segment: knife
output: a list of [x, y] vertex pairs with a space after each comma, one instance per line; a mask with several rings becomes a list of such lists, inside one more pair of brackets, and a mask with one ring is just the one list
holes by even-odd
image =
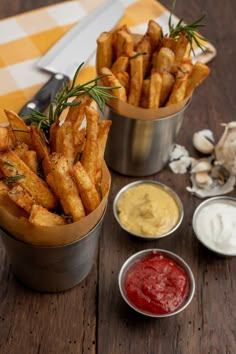
[[106, 0], [104, 3], [91, 12], [83, 19], [56, 42], [40, 60], [36, 64], [39, 69], [45, 70], [53, 74], [49, 81], [36, 93], [34, 97], [23, 106], [19, 112], [20, 117], [21, 116], [30, 114], [32, 109], [34, 109], [40, 112], [44, 112], [60, 90], [61, 90], [64, 84], [69, 82], [73, 77], [80, 64], [86, 62], [96, 50], [96, 40], [100, 33], [102, 32], [111, 30], [117, 23], [124, 13], [124, 8], [122, 3], [118, 0]]

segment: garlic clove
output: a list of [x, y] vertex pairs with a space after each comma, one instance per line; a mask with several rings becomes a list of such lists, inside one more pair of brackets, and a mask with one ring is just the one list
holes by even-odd
[[211, 154], [214, 150], [214, 138], [213, 133], [212, 131], [208, 129], [204, 129], [194, 133], [193, 136], [193, 145], [195, 148], [197, 150], [202, 153], [207, 154]]
[[200, 160], [195, 160], [195, 162], [192, 167], [191, 172], [191, 173], [204, 172], [210, 172], [212, 168], [212, 164], [206, 159], [198, 159]]

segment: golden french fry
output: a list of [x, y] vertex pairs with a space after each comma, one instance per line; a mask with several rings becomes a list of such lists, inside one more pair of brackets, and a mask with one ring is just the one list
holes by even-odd
[[133, 52], [131, 57], [129, 58], [130, 60], [130, 85], [128, 99], [128, 103], [135, 106], [138, 106], [139, 104], [141, 94], [143, 78], [143, 56], [138, 53]]
[[67, 223], [66, 222], [64, 218], [54, 213], [50, 212], [46, 209], [39, 205], [34, 204], [31, 211], [29, 219], [29, 222], [37, 226], [51, 226], [64, 225]]
[[166, 71], [171, 72], [173, 68], [175, 60], [175, 56], [173, 51], [172, 50], [168, 48], [162, 47], [158, 53], [156, 54], [158, 55], [153, 56], [153, 68], [161, 72]]
[[123, 71], [119, 72], [114, 72], [115, 77], [118, 79], [121, 84], [125, 89], [128, 94], [129, 90], [129, 74], [127, 72]]
[[188, 79], [189, 74], [187, 73], [181, 77], [176, 79], [172, 90], [168, 100], [166, 104], [167, 106], [171, 104], [175, 104], [180, 102], [185, 98]]
[[103, 120], [98, 122], [98, 139], [97, 137], [98, 145], [98, 153], [97, 164], [96, 181], [98, 184], [101, 180], [102, 172], [102, 163], [104, 160], [104, 156], [108, 135], [112, 121], [108, 120]]
[[189, 42], [189, 40], [187, 34], [183, 32], [181, 32], [177, 41], [176, 44], [174, 52], [175, 54], [175, 58], [176, 62], [178, 62], [184, 58]]
[[73, 101], [73, 102], [77, 102], [80, 104], [73, 106], [70, 107], [66, 117], [65, 120], [65, 121], [69, 121], [73, 124], [75, 123], [80, 115], [81, 111], [83, 112], [85, 106], [89, 106], [92, 102], [93, 101], [92, 97], [88, 94], [83, 94], [83, 95], [76, 97]]
[[196, 87], [208, 76], [210, 72], [210, 68], [206, 65], [200, 62], [196, 62], [188, 78], [187, 86], [185, 96], [187, 97], [191, 95]]
[[45, 177], [51, 170], [51, 163], [49, 153], [47, 146], [45, 137], [43, 133], [37, 126], [33, 125], [31, 125], [31, 135], [32, 143], [39, 157]]
[[54, 209], [57, 204], [57, 200], [53, 194], [48, 187], [45, 181], [44, 181], [33, 172], [11, 149], [8, 148], [0, 151], [0, 169], [4, 175], [8, 183], [20, 185], [35, 199], [36, 203], [41, 205], [48, 209]]
[[154, 69], [151, 72], [150, 80], [149, 97], [149, 101], [148, 108], [153, 109], [155, 109], [159, 107], [160, 102], [160, 98], [162, 83], [162, 76], [160, 72]]
[[171, 49], [174, 53], [175, 51], [176, 43], [177, 43], [175, 39], [171, 37], [164, 36], [161, 41], [161, 46], [164, 47]]
[[8, 191], [8, 195], [12, 201], [14, 201], [17, 205], [23, 209], [29, 214], [31, 213], [32, 206], [35, 204], [35, 201], [29, 193], [21, 186], [20, 185], [16, 185]]
[[150, 60], [152, 52], [152, 48], [150, 36], [145, 34], [137, 44], [135, 49], [137, 53], [142, 53], [143, 57], [143, 78], [145, 78], [150, 68]]
[[79, 129], [81, 130], [76, 129], [76, 123], [74, 126], [74, 140], [75, 152], [75, 156], [78, 156], [78, 154], [81, 154], [84, 149], [85, 144], [86, 140], [86, 130], [85, 128]]
[[144, 108], [148, 108], [149, 104], [149, 98], [150, 82], [150, 78], [148, 79], [143, 80], [142, 87], [140, 102], [140, 107]]
[[50, 131], [49, 136], [50, 134], [49, 140], [50, 148], [51, 152], [55, 152], [56, 150], [56, 138], [57, 132], [60, 127], [60, 120], [57, 120], [57, 121], [53, 123], [50, 127]]
[[112, 45], [113, 37], [112, 32], [102, 32], [97, 39], [97, 43], [96, 60], [96, 68], [99, 73], [100, 69], [104, 67], [111, 68], [112, 64], [113, 56], [113, 50]]
[[100, 74], [103, 75], [107, 75], [102, 78], [102, 82], [104, 85], [105, 86], [114, 87], [118, 87], [118, 88], [110, 90], [112, 94], [120, 100], [125, 102], [127, 101], [127, 97], [125, 88], [122, 86], [120, 82], [111, 71], [111, 70], [107, 68], [103, 68], [100, 70]]
[[84, 206], [87, 212], [89, 213], [92, 211], [99, 205], [100, 201], [99, 195], [97, 190], [94, 184], [91, 180], [89, 176], [80, 162], [79, 161], [73, 166], [72, 171], [74, 178], [79, 190], [80, 196], [82, 200]]
[[183, 76], [183, 75], [187, 73], [191, 73], [193, 68], [192, 60], [188, 58], [189, 59], [185, 59], [177, 63], [176, 64], [176, 77], [179, 78]]
[[18, 142], [17, 141], [16, 145], [13, 150], [15, 154], [21, 158], [22, 158], [27, 151], [29, 151], [29, 146], [27, 144]]
[[[66, 215], [71, 215], [74, 222], [79, 220], [85, 216], [85, 212], [83, 204], [79, 195], [78, 189], [71, 175], [70, 166], [67, 161], [65, 157], [60, 154], [54, 153], [52, 156], [52, 169], [51, 173], [52, 177], [50, 176], [47, 180], [52, 189], [56, 192], [59, 199], [62, 207]], [[49, 183], [53, 183], [53, 187], [51, 184]]]
[[10, 127], [4, 127], [0, 126], [0, 149], [3, 148], [8, 147], [13, 148], [15, 144], [15, 140]]
[[132, 35], [125, 30], [118, 30], [116, 34], [116, 39], [114, 44], [115, 54], [116, 52], [116, 57], [124, 56], [128, 56], [133, 52], [134, 48], [134, 43]]
[[60, 127], [57, 132], [56, 139], [56, 152], [61, 154], [65, 156], [65, 157], [72, 166], [73, 163], [75, 158], [74, 137], [74, 129], [72, 124], [71, 121], [65, 121]]
[[162, 29], [160, 25], [156, 22], [153, 20], [149, 20], [148, 24], [147, 35], [149, 35], [151, 42], [152, 46], [152, 50], [155, 50], [157, 47], [161, 38], [162, 34]]
[[21, 158], [24, 162], [33, 172], [37, 174], [39, 166], [38, 161], [37, 155], [36, 151], [33, 150], [29, 150], [25, 152]]
[[30, 130], [28, 126], [25, 123], [22, 118], [19, 117], [15, 112], [5, 109], [4, 110], [4, 111], [6, 115], [12, 129], [12, 131], [13, 131], [17, 141], [22, 142], [30, 146], [32, 145], [31, 140]]
[[121, 56], [117, 58], [113, 64], [111, 68], [111, 70], [114, 74], [114, 72], [119, 72], [123, 71], [126, 72], [128, 71], [129, 61], [128, 57], [126, 56]]
[[84, 168], [88, 174], [92, 182], [95, 183], [96, 181], [97, 164], [98, 148], [98, 144], [97, 140], [98, 134], [98, 123], [99, 115], [97, 111], [93, 108], [91, 107], [85, 107], [85, 112], [87, 124], [87, 128], [86, 141], [83, 153], [82, 152], [81, 162]]
[[162, 77], [162, 83], [160, 95], [160, 107], [162, 107], [165, 103], [173, 87], [175, 82], [175, 78], [174, 77], [171, 73], [167, 72], [163, 72], [161, 73]]

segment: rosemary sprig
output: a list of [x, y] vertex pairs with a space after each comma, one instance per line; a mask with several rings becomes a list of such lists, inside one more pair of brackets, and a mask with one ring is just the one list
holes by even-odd
[[117, 98], [108, 91], [110, 91], [119, 87], [111, 87], [99, 86], [98, 81], [107, 75], [100, 76], [83, 84], [76, 84], [77, 77], [84, 63], [82, 63], [77, 69], [71, 84], [71, 87], [69, 84], [65, 84], [60, 93], [56, 96], [54, 100], [50, 105], [48, 115], [39, 112], [33, 109], [31, 110], [31, 114], [23, 117], [24, 120], [30, 120], [31, 124], [37, 125], [41, 130], [48, 131], [51, 125], [58, 120], [60, 116], [64, 109], [71, 106], [75, 106], [80, 104], [80, 100], [78, 99], [72, 102], [72, 99], [77, 98], [85, 94], [89, 94], [94, 100], [97, 104], [100, 110], [103, 111], [104, 109], [106, 99]]
[[190, 46], [190, 53], [191, 51], [194, 55], [195, 54], [193, 44], [194, 46], [194, 42], [204, 53], [206, 49], [205, 47], [200, 41], [208, 42], [207, 41], [207, 39], [202, 36], [198, 33], [196, 33], [199, 28], [205, 26], [202, 22], [202, 21], [205, 17], [205, 15], [202, 16], [197, 20], [189, 24], [185, 24], [183, 20], [184, 19], [180, 19], [178, 23], [175, 26], [172, 21], [172, 17], [174, 10], [176, 2], [176, 0], [173, 0], [172, 6], [170, 14], [168, 23], [169, 29], [169, 37], [174, 38], [179, 37], [179, 35], [183, 32], [185, 32], [188, 38]]
[[1, 179], [5, 180], [6, 187], [7, 186], [8, 186], [15, 183], [16, 181], [20, 179], [25, 178], [25, 176], [23, 175], [17, 175], [13, 176], [5, 176], [0, 178]]

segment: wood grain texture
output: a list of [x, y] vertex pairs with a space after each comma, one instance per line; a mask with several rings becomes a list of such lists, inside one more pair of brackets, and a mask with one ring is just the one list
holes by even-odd
[[[119, 227], [113, 215], [112, 208], [114, 197], [120, 188], [137, 178], [125, 177], [112, 171], [112, 186], [100, 241], [99, 253], [89, 277], [74, 289], [58, 294], [41, 294], [27, 289], [14, 278], [10, 264], [3, 247], [0, 242], [0, 354], [9, 354], [120, 354], [235, 354], [236, 350], [236, 259], [219, 257], [207, 250], [197, 241], [192, 228], [192, 215], [201, 200], [190, 195], [186, 190], [189, 180], [188, 175], [175, 175], [166, 168], [159, 173], [145, 178], [162, 182], [173, 188], [180, 196], [184, 206], [185, 217], [179, 229], [168, 238], [150, 242], [138, 241], [130, 236]], [[198, 156], [192, 145], [192, 135], [197, 130], [208, 128], [213, 130], [217, 140], [223, 131], [221, 123], [235, 120], [236, 71], [235, 66], [236, 48], [235, 44], [236, 26], [235, 18], [236, 2], [232, 0], [221, 2], [188, 0], [190, 1], [177, 1], [175, 12], [178, 17], [183, 17], [186, 22], [193, 21], [204, 13], [208, 14], [202, 32], [217, 48], [217, 56], [209, 65], [212, 73], [203, 84], [197, 89], [186, 113], [183, 125], [178, 138], [178, 143], [187, 147], [193, 156]], [[166, 249], [175, 252], [186, 260], [192, 269], [196, 280], [196, 291], [193, 301], [185, 311], [176, 316], [161, 320], [149, 319], [135, 313], [123, 301], [118, 290], [118, 273], [123, 262], [136, 251], [155, 247]], [[7, 1], [0, 1], [0, 17], [4, 17], [56, 2], [39, 0], [30, 1], [22, 0]], [[170, 8], [171, 0], [163, 0], [162, 4]], [[229, 195], [236, 197], [235, 191]]]

